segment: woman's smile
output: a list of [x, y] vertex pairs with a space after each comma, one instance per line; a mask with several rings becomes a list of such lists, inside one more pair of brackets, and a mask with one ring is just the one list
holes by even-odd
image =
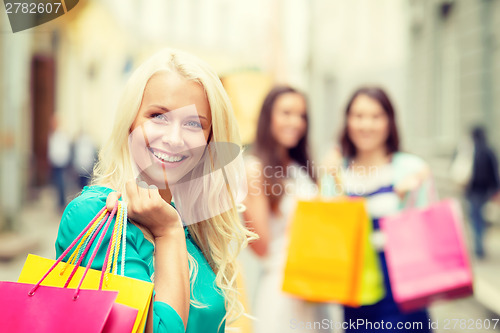
[[177, 167], [181, 165], [183, 161], [184, 161], [189, 158], [189, 156], [184, 154], [174, 154], [159, 150], [154, 148], [148, 147], [148, 148], [151, 153], [156, 159], [157, 161], [166, 167]]

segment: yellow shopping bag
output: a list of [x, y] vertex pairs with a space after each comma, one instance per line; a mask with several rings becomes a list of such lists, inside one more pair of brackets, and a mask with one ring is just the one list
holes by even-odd
[[[243, 314], [240, 318], [230, 325], [231, 332], [244, 333], [250, 333], [253, 331], [252, 326], [252, 320], [248, 317]], [[245, 280], [240, 270], [237, 276], [237, 283], [239, 294], [238, 298], [243, 305], [245, 310], [245, 314], [249, 314], [250, 310], [248, 303]]]
[[375, 251], [370, 243], [371, 223], [365, 207], [365, 201], [361, 198], [353, 198], [341, 197], [329, 200], [299, 201], [289, 231], [289, 244], [283, 284], [283, 291], [306, 300], [318, 302], [333, 302], [351, 306], [358, 306], [364, 304], [372, 304], [380, 300], [384, 295], [383, 279]]
[[[103, 290], [119, 291], [116, 301], [117, 303], [129, 306], [138, 310], [137, 318], [132, 332], [143, 332], [146, 323], [148, 310], [153, 292], [153, 285], [152, 283], [128, 277], [112, 274], [108, 274], [108, 280], [103, 285]], [[18, 282], [36, 284], [56, 261], [38, 256], [29, 254], [19, 277]], [[62, 287], [67, 280], [74, 266], [70, 265], [65, 269], [66, 263], [61, 262], [56, 267], [47, 277], [41, 285], [57, 287]], [[101, 275], [101, 271], [90, 268], [83, 282], [82, 289], [89, 289], [98, 290]], [[68, 286], [70, 288], [76, 288], [85, 270], [85, 267], [79, 267], [74, 277]], [[63, 274], [59, 274], [64, 270]]]

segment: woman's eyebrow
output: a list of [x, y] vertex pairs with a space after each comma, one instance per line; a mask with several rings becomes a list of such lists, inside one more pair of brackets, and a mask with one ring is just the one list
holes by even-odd
[[[165, 112], [170, 112], [171, 110], [164, 106], [158, 105], [151, 105], [150, 107], [158, 108]], [[208, 118], [204, 116], [200, 115], [192, 115], [188, 117], [196, 118], [200, 118], [205, 120], [208, 121]]]
[[186, 117], [189, 118], [195, 118], [202, 119], [208, 121], [208, 118], [204, 117], [206, 116], [198, 115], [193, 115]]
[[163, 106], [159, 105], [152, 105], [149, 107], [152, 107], [160, 109], [165, 112], [169, 112], [170, 110], [167, 108]]

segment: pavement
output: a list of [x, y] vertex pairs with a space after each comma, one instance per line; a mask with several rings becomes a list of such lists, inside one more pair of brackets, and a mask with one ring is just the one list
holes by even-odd
[[[484, 327], [489, 321], [491, 328], [500, 317], [500, 224], [494, 224], [489, 229], [486, 235], [486, 242], [487, 258], [481, 261], [473, 260], [473, 268], [475, 279], [475, 294], [471, 297], [454, 301], [448, 301], [436, 304], [430, 307], [432, 322], [439, 322], [439, 328], [434, 332], [500, 332], [500, 322], [497, 322], [496, 329], [485, 329]], [[18, 232], [14, 234], [0, 234], [0, 281], [17, 281], [28, 252], [48, 258], [55, 258], [54, 245], [61, 215], [56, 206], [56, 194], [54, 189], [50, 187], [45, 187], [30, 194], [33, 199], [25, 205], [20, 214], [19, 223], [17, 227]], [[248, 271], [245, 277], [251, 300], [251, 291], [254, 287], [254, 274]], [[244, 267], [255, 267], [252, 256], [247, 253], [241, 259]], [[2, 256], [2, 252], [11, 255], [18, 254], [13, 258], [6, 260], [7, 255]], [[467, 322], [466, 328], [460, 328], [460, 320]], [[448, 329], [445, 328], [445, 322], [449, 322]]]
[[[39, 190], [34, 190], [29, 196], [33, 196], [33, 200], [25, 204], [23, 208], [20, 212], [18, 223], [15, 227], [17, 232], [11, 232], [7, 234], [0, 234], [0, 281], [16, 281], [22, 269], [25, 260], [28, 253], [34, 254], [48, 258], [55, 258], [55, 250], [54, 246], [61, 214], [56, 204], [56, 191], [50, 187], [46, 187]], [[11, 257], [17, 253], [13, 258]]]

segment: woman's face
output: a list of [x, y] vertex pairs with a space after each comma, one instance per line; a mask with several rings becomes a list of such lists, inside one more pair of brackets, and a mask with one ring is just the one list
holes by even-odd
[[210, 106], [202, 86], [196, 82], [190, 81], [173, 72], [158, 72], [152, 76], [146, 85], [140, 107], [131, 128], [129, 143], [132, 158], [142, 179], [161, 188], [175, 183], [190, 171], [200, 160], [208, 140], [211, 129], [211, 117]]
[[306, 117], [306, 102], [302, 95], [295, 93], [284, 93], [277, 98], [274, 103], [271, 116], [271, 132], [275, 140], [282, 146], [288, 149], [296, 147], [299, 141], [303, 138], [306, 133], [307, 124]]
[[366, 95], [361, 94], [355, 98], [348, 113], [347, 120], [347, 129], [349, 137], [356, 148], [357, 152], [369, 152], [380, 149], [385, 149], [386, 143], [389, 133], [389, 119], [386, 112], [378, 101]]

